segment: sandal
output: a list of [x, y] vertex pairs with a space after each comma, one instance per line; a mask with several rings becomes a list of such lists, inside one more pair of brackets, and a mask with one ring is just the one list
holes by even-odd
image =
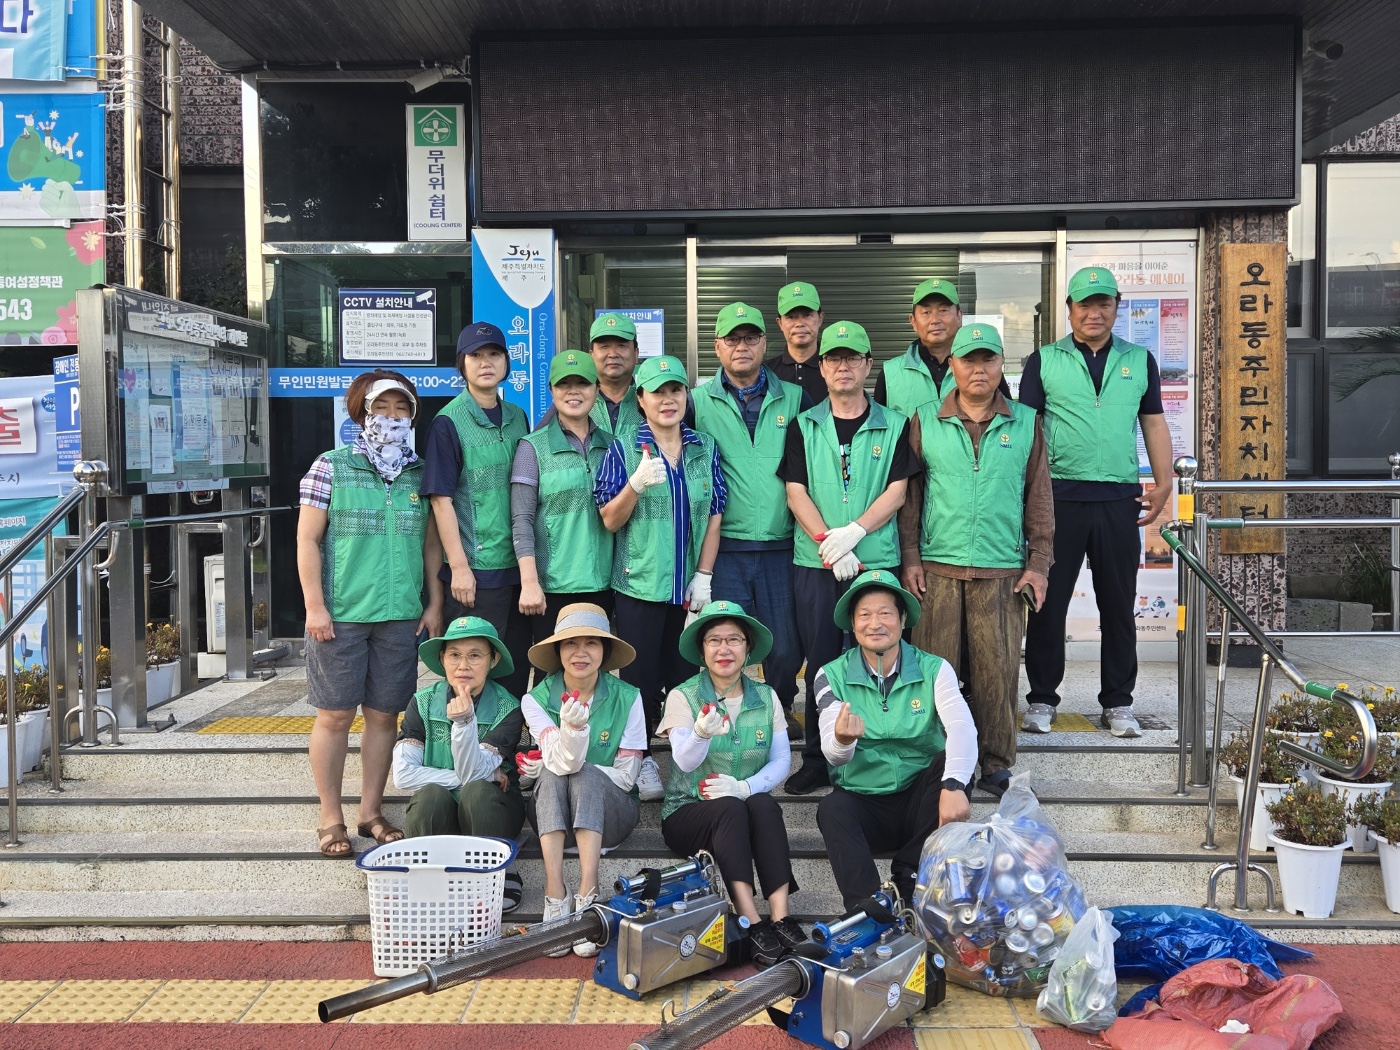
[[514, 869], [505, 873], [504, 880], [502, 913], [510, 913], [517, 909], [523, 901], [524, 890], [522, 877]]
[[346, 824], [340, 823], [318, 830], [318, 848], [321, 853], [331, 858], [344, 858], [353, 857], [353, 848], [347, 833]]
[[400, 829], [392, 825], [381, 815], [367, 822], [362, 822], [357, 825], [357, 831], [359, 835], [372, 838], [379, 845], [399, 841], [405, 837], [405, 833]]

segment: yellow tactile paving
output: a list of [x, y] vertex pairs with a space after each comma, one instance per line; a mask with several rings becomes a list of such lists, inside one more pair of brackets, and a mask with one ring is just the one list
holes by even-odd
[[1014, 999], [1010, 1001], [1017, 1018], [1020, 1024], [1029, 1027], [1058, 1027], [1055, 1023], [1043, 1017], [1036, 1011], [1036, 999]]
[[1082, 714], [1063, 712], [1058, 715], [1051, 728], [1053, 732], [1093, 732], [1100, 731], [1101, 727]]
[[494, 979], [481, 981], [467, 1006], [464, 1022], [473, 1024], [492, 1023], [528, 1024], [532, 1023], [555, 1024], [568, 1023], [573, 1015], [583, 981], [575, 979], [551, 979], [529, 980]]
[[0, 1023], [13, 1021], [59, 984], [57, 980], [33, 980], [24, 981], [0, 982]]
[[355, 1015], [351, 1018], [353, 1023], [401, 1024], [454, 1024], [461, 1020], [466, 1007], [476, 990], [477, 982], [468, 982], [430, 995], [418, 993]]
[[986, 1030], [964, 1029], [937, 1029], [928, 1028], [914, 1030], [917, 1050], [1037, 1050], [1037, 1045], [1026, 1032], [1019, 1029], [994, 1029]]
[[138, 1022], [230, 1023], [240, 1019], [270, 982], [261, 980], [169, 980], [127, 1020]]
[[1010, 1002], [1006, 999], [989, 996], [976, 991], [949, 984], [945, 1001], [938, 1006], [921, 1012], [913, 1017], [910, 1022], [914, 1027], [959, 1028], [1014, 1028], [1018, 1023]]
[[[662, 1005], [669, 1000], [674, 1001], [676, 1010], [682, 1008], [684, 988], [673, 986], [650, 993], [637, 1002], [600, 986], [590, 980], [583, 984], [573, 1022], [579, 1024], [660, 1024]], [[667, 1017], [673, 1016], [673, 1009], [667, 1008]]]
[[323, 999], [364, 987], [374, 982], [366, 980], [280, 980], [270, 982], [240, 1019], [241, 1023], [298, 1023], [321, 1024], [316, 1007]]
[[[220, 718], [197, 730], [195, 734], [216, 735], [309, 735], [314, 725], [315, 716], [243, 716]], [[363, 716], [357, 715], [351, 724], [349, 732], [356, 734], [363, 733]]]
[[137, 1010], [163, 982], [159, 980], [71, 980], [62, 982], [18, 1019], [18, 1023], [70, 1023], [79, 1021], [91, 1023], [106, 1023], [123, 1021]]

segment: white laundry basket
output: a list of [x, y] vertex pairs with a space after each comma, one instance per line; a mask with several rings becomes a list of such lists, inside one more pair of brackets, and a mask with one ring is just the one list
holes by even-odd
[[509, 840], [478, 836], [424, 836], [398, 840], [374, 848], [356, 859], [367, 878], [374, 973], [382, 978], [414, 973], [420, 964], [438, 959], [465, 945], [499, 936], [505, 871], [516, 855], [517, 845]]

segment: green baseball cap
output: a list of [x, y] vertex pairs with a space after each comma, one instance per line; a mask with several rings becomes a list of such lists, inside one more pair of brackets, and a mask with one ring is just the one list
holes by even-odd
[[418, 646], [419, 657], [426, 666], [435, 673], [446, 677], [441, 657], [442, 648], [448, 641], [477, 637], [487, 640], [493, 649], [500, 655], [500, 659], [490, 671], [489, 677], [498, 679], [511, 675], [514, 669], [510, 654], [491, 623], [481, 617], [467, 616], [454, 619], [442, 636], [428, 639]]
[[906, 627], [913, 627], [918, 621], [922, 612], [919, 600], [901, 586], [895, 573], [887, 570], [869, 570], [857, 577], [835, 605], [833, 616], [836, 626], [843, 630], [851, 630], [851, 607], [862, 592], [877, 587], [892, 591], [903, 606], [906, 616]]
[[858, 323], [847, 321], [839, 321], [829, 325], [823, 330], [820, 345], [819, 356], [838, 349], [850, 350], [865, 355], [871, 354], [871, 344], [866, 330]]
[[999, 332], [991, 324], [975, 323], [970, 325], [966, 324], [959, 328], [953, 339], [950, 352], [952, 356], [962, 357], [975, 350], [986, 350], [999, 355], [1005, 353]]
[[779, 290], [777, 300], [777, 310], [780, 315], [784, 315], [795, 308], [804, 307], [817, 311], [821, 310], [821, 301], [816, 288], [812, 284], [803, 282], [792, 282]]
[[605, 337], [614, 337], [622, 339], [636, 341], [636, 329], [635, 324], [630, 318], [618, 313], [610, 312], [598, 316], [593, 323], [590, 330], [590, 342]]
[[681, 656], [693, 664], [703, 667], [704, 661], [701, 646], [702, 637], [708, 625], [718, 620], [733, 620], [747, 625], [753, 645], [746, 659], [746, 665], [760, 663], [771, 651], [773, 640], [771, 631], [755, 618], [745, 613], [743, 607], [732, 601], [720, 600], [706, 604], [694, 621], [685, 628], [679, 640], [678, 647]]
[[913, 293], [911, 308], [918, 305], [926, 298], [932, 295], [939, 295], [948, 300], [951, 304], [959, 305], [959, 298], [957, 288], [952, 282], [943, 279], [931, 278], [918, 284]]
[[1107, 295], [1115, 298], [1120, 292], [1115, 278], [1111, 271], [1102, 267], [1085, 267], [1075, 272], [1069, 280], [1068, 293], [1070, 299], [1077, 302], [1094, 295]]
[[718, 312], [715, 323], [715, 338], [722, 338], [738, 327], [748, 325], [758, 328], [760, 332], [767, 332], [761, 312], [755, 308], [743, 302], [735, 302], [727, 305]]
[[552, 387], [565, 378], [571, 376], [581, 377], [591, 383], [597, 383], [597, 370], [590, 354], [578, 350], [570, 349], [555, 355], [550, 364], [549, 383]]
[[664, 355], [644, 359], [635, 372], [635, 384], [640, 389], [654, 392], [668, 382], [678, 382], [688, 388], [689, 384], [685, 364], [676, 358]]

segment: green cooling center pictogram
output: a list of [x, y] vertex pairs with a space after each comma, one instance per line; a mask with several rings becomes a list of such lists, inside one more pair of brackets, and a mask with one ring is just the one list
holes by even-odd
[[437, 107], [414, 107], [414, 146], [433, 147], [455, 147], [458, 143], [457, 115], [454, 109], [445, 109]]

